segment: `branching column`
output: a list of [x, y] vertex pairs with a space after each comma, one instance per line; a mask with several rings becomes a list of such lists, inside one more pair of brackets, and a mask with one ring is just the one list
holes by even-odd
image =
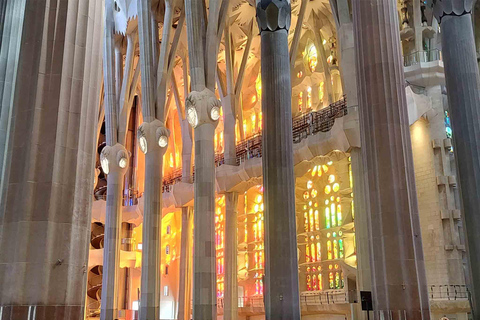
[[[168, 143], [169, 132], [165, 127], [163, 122], [158, 119], [163, 119], [165, 99], [159, 99], [157, 108], [155, 108], [156, 92], [156, 46], [158, 34], [150, 0], [139, 1], [139, 22], [140, 56], [142, 88], [142, 110], [144, 122], [138, 129], [138, 140], [140, 149], [145, 155], [145, 196], [142, 242], [142, 262], [140, 320], [155, 320], [159, 318], [160, 293], [161, 281], [161, 235], [162, 201], [163, 156], [166, 150]], [[168, 29], [171, 23], [166, 23], [164, 28]], [[172, 8], [168, 8], [169, 13]], [[159, 69], [163, 70], [163, 66]]]
[[370, 213], [372, 286], [376, 316], [397, 319], [429, 319], [429, 308], [414, 176], [403, 72], [400, 49], [397, 10], [395, 2], [379, 0], [359, 0], [353, 2], [355, 41], [357, 61], [357, 76], [363, 160]]
[[475, 47], [475, 43], [471, 19], [472, 2], [465, 0], [445, 0], [436, 2], [434, 9], [435, 18], [441, 23], [442, 50], [445, 67], [445, 76], [452, 121], [455, 158], [458, 165], [461, 195], [463, 204], [463, 210], [466, 232], [471, 284], [470, 290], [472, 294], [475, 319], [480, 315], [480, 231], [480, 217], [478, 210], [480, 203], [480, 98], [480, 80]]
[[257, 20], [261, 34], [262, 109], [264, 122], [263, 139], [263, 171], [265, 206], [265, 309], [266, 319], [281, 319], [300, 320], [298, 267], [297, 252], [295, 206], [295, 181], [293, 169], [293, 157], [290, 66], [288, 47], [288, 31], [290, 24], [291, 13], [290, 0], [257, 0]]
[[217, 307], [215, 290], [216, 280], [216, 273], [215, 264], [216, 260], [215, 243], [215, 227], [214, 223], [215, 207], [215, 188], [214, 135], [220, 114], [220, 102], [211, 90], [205, 88], [202, 92], [195, 91], [191, 92], [186, 101], [186, 108], [187, 118], [190, 124], [194, 129], [195, 153], [195, 171], [194, 192], [195, 196], [194, 207], [194, 265], [193, 270], [194, 274], [193, 293], [193, 318], [200, 320], [211, 320], [216, 319]]

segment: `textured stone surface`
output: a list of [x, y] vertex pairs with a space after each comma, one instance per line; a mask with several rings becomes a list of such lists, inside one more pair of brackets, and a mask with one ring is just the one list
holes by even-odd
[[219, 106], [219, 102], [210, 89], [206, 88], [202, 92], [192, 91], [189, 95], [186, 102], [186, 108], [196, 108], [199, 119], [198, 124], [194, 129], [195, 137], [195, 171], [194, 192], [195, 196], [194, 209], [194, 258], [193, 271], [194, 275], [193, 284], [193, 319], [210, 320], [216, 319], [217, 308], [216, 291], [216, 275], [215, 228], [215, 170], [214, 135], [218, 121], [212, 121], [209, 116], [209, 110], [214, 106]]
[[442, 51], [445, 65], [445, 76], [452, 122], [454, 148], [459, 176], [459, 183], [462, 200], [467, 240], [467, 247], [471, 277], [470, 290], [472, 294], [473, 306], [476, 316], [480, 311], [480, 235], [478, 231], [480, 227], [480, 217], [477, 212], [480, 205], [480, 181], [478, 177], [480, 173], [480, 132], [479, 128], [480, 118], [480, 78], [478, 68], [474, 38], [470, 13], [459, 16], [444, 16], [441, 21], [443, 47]]
[[262, 105], [264, 127], [262, 139], [262, 153], [265, 213], [265, 290], [264, 295], [266, 319], [300, 320], [299, 291], [295, 204], [295, 187], [292, 132], [291, 95], [291, 85], [287, 30], [281, 29], [274, 32], [266, 31], [261, 32]]
[[[27, 1], [24, 24], [23, 13], [15, 12], [8, 21], [8, 29], [13, 28], [18, 32], [23, 27], [20, 38], [10, 39], [18, 51], [12, 50], [9, 62], [18, 61], [18, 71], [10, 62], [8, 67], [17, 83], [14, 96], [10, 87], [1, 93], [3, 121], [12, 122], [7, 152], [7, 168], [4, 182], [8, 191], [0, 206], [6, 209], [1, 227], [4, 233], [0, 245], [0, 306], [3, 319], [28, 320], [28, 309], [35, 310], [38, 315], [37, 319], [83, 319], [84, 314], [86, 270], [87, 264], [93, 179], [95, 142], [95, 123], [98, 118], [98, 97], [100, 93], [101, 63], [100, 56], [103, 12], [101, 3], [94, 1], [65, 0], [56, 2], [55, 6], [45, 7], [45, 1]], [[19, 10], [24, 1], [7, 1]], [[9, 103], [13, 106], [11, 115], [3, 113]], [[53, 40], [48, 30], [60, 30]], [[2, 41], [2, 52], [6, 43]]]
[[433, 2], [435, 3], [433, 11], [435, 17], [440, 23], [444, 16], [460, 16], [466, 14], [471, 14], [472, 8], [473, 0], [437, 0]]
[[370, 217], [370, 243], [374, 309], [380, 314], [388, 315], [392, 311], [395, 320], [399, 313], [406, 312], [407, 319], [429, 319], [429, 309], [414, 177], [412, 156], [402, 64], [400, 50], [397, 10], [395, 2], [376, 0], [360, 0], [354, 2], [354, 23], [356, 40], [357, 72], [357, 81], [359, 88], [359, 106], [363, 157]]
[[257, 0], [257, 6], [256, 11], [257, 17], [257, 21], [260, 31], [275, 31], [281, 29], [289, 30], [291, 21], [291, 6], [289, 0]]

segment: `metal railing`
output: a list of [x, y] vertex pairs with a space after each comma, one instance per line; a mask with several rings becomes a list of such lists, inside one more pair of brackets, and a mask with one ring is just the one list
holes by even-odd
[[351, 290], [347, 291], [343, 290], [338, 290], [336, 291], [323, 291], [307, 293], [300, 296], [301, 305], [308, 306], [314, 306], [330, 304], [334, 304], [357, 303], [357, 290]]
[[429, 288], [429, 298], [433, 300], [469, 300], [469, 293], [468, 288], [464, 285], [430, 285]]
[[433, 49], [431, 50], [414, 52], [405, 56], [404, 57], [404, 66], [406, 67], [418, 64], [422, 62], [428, 62], [442, 60], [442, 54], [440, 50], [438, 49]]
[[[341, 100], [331, 104], [329, 106], [318, 111], [313, 111], [307, 114], [296, 117], [292, 120], [293, 138], [293, 143], [298, 143], [309, 136], [321, 132], [329, 132], [334, 125], [335, 119], [340, 118], [348, 114], [346, 97], [344, 95]], [[238, 142], [236, 146], [236, 158], [237, 166], [249, 159], [262, 157], [262, 134], [260, 133], [245, 140]], [[182, 171], [180, 167], [171, 173], [164, 176], [162, 192], [171, 190], [171, 186], [182, 180]], [[224, 164], [224, 153], [215, 155], [215, 164], [217, 167]], [[194, 167], [193, 171], [192, 182], [194, 179]]]

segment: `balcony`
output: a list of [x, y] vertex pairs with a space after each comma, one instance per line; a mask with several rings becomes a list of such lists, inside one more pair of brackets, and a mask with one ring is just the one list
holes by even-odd
[[408, 67], [411, 66], [425, 62], [440, 61], [442, 60], [442, 54], [440, 50], [436, 49], [431, 49], [433, 50], [423, 51], [418, 51], [405, 56], [404, 57], [404, 67]]

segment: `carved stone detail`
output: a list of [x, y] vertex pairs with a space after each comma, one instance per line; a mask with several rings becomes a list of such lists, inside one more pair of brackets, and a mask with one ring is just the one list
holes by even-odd
[[471, 14], [473, 2], [473, 0], [434, 0], [434, 7], [433, 12], [435, 17], [440, 24], [442, 19], [445, 16], [461, 16], [465, 14]]
[[257, 21], [260, 31], [274, 31], [282, 29], [289, 30], [291, 21], [291, 7], [290, 0], [257, 0], [257, 6], [256, 11]]
[[[167, 146], [162, 147], [159, 143], [160, 137], [164, 136], [168, 138], [170, 136], [170, 132], [160, 120], [157, 119], [151, 122], [145, 122], [140, 125], [137, 130], [137, 139], [140, 145], [140, 150], [146, 154], [152, 148], [160, 148], [163, 155], [166, 150]], [[143, 137], [145, 140], [142, 141]], [[146, 143], [146, 145], [142, 144]]]
[[[221, 104], [220, 100], [218, 100], [214, 92], [207, 88], [203, 89], [205, 90], [199, 91], [191, 91], [186, 100], [186, 107], [187, 119], [191, 125], [195, 128], [202, 125], [208, 123], [212, 124], [216, 127], [218, 123], [218, 118], [216, 119], [212, 118], [212, 109], [216, 108], [218, 112], [220, 112]], [[190, 109], [194, 109], [196, 112], [196, 124], [191, 123], [189, 119], [190, 113]]]
[[[118, 172], [124, 174], [127, 169], [129, 156], [127, 151], [123, 145], [118, 143], [112, 146], [108, 146], [104, 147], [100, 155], [101, 165], [102, 163], [102, 168], [105, 174], [109, 174], [114, 172]], [[125, 160], [125, 166], [122, 168], [120, 164]]]

